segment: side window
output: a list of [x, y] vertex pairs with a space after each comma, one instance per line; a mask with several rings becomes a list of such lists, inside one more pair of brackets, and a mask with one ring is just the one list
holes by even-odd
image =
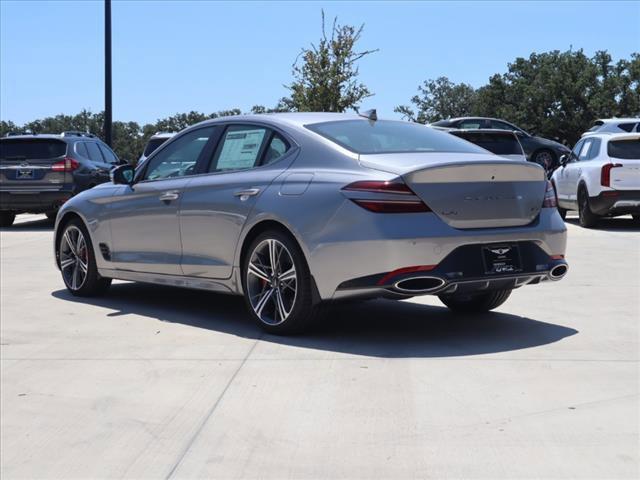
[[588, 159], [590, 160], [595, 158], [599, 155], [601, 143], [601, 139], [597, 138], [593, 138], [592, 141], [591, 147], [590, 147]]
[[589, 159], [589, 151], [592, 144], [592, 142], [589, 138], [589, 140], [585, 140], [580, 150], [579, 149], [578, 157], [579, 161], [584, 161]]
[[284, 138], [280, 135], [278, 133], [274, 133], [269, 144], [266, 149], [264, 156], [263, 164], [268, 164], [273, 162], [284, 155], [289, 148], [288, 144]]
[[144, 180], [152, 180], [181, 177], [194, 174], [197, 161], [215, 129], [215, 126], [198, 129], [183, 135], [168, 145], [156, 155], [150, 159], [143, 177]]
[[98, 144], [100, 150], [107, 163], [116, 164], [118, 163], [118, 159], [111, 149], [104, 145], [100, 144]]
[[576, 161], [578, 160], [578, 156], [584, 144], [585, 140], [580, 140], [574, 147], [571, 153], [571, 159], [572, 161]]
[[459, 128], [464, 129], [477, 129], [482, 128], [483, 120], [481, 119], [470, 119], [466, 120], [460, 121]]
[[251, 168], [257, 165], [263, 150], [263, 145], [268, 137], [268, 130], [263, 127], [244, 125], [233, 125], [228, 127], [223, 137], [218, 146], [213, 160], [209, 168], [209, 172], [216, 172], [247, 169]]
[[74, 148], [76, 153], [85, 158], [89, 158], [89, 155], [86, 147], [85, 142], [77, 142]]
[[504, 122], [494, 120], [490, 120], [490, 128], [493, 129], [499, 129], [512, 131], [516, 129], [512, 126]]
[[88, 155], [91, 160], [97, 162], [104, 162], [104, 159], [98, 147], [97, 143], [91, 142], [85, 142], [85, 145], [88, 151]]

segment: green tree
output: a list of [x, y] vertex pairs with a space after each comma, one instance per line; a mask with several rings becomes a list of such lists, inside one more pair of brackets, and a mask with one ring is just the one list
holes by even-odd
[[359, 73], [358, 62], [363, 58], [377, 51], [373, 50], [356, 51], [356, 45], [362, 35], [364, 24], [358, 28], [348, 25], [339, 25], [335, 17], [328, 37], [326, 32], [324, 10], [322, 16], [322, 37], [318, 43], [302, 49], [292, 68], [293, 82], [286, 87], [290, 90], [290, 97], [281, 99], [275, 110], [339, 112], [358, 108], [362, 100], [373, 95], [368, 88], [358, 80]]
[[446, 77], [439, 78], [426, 80], [423, 84], [418, 87], [419, 93], [410, 99], [414, 107], [404, 105], [396, 107], [394, 111], [402, 114], [405, 118], [422, 123], [426, 123], [448, 118], [471, 115], [477, 93], [471, 85], [465, 83], [455, 84]]

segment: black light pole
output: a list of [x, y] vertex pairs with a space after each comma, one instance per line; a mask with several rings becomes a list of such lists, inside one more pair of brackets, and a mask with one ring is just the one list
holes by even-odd
[[111, 38], [111, 0], [104, 0], [105, 10], [105, 101], [104, 124], [104, 140], [107, 145], [112, 146], [112, 71]]

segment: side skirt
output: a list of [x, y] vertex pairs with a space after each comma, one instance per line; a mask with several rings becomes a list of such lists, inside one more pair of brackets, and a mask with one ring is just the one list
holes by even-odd
[[234, 283], [232, 279], [222, 280], [216, 280], [204, 278], [139, 272], [113, 269], [98, 269], [98, 273], [103, 277], [108, 278], [169, 286], [211, 291], [229, 294], [239, 294], [234, 289], [232, 285]]

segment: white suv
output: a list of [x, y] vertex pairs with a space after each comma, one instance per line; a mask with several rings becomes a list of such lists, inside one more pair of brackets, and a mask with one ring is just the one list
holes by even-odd
[[594, 133], [581, 139], [575, 146], [570, 155], [561, 157], [561, 166], [553, 172], [551, 180], [556, 191], [559, 213], [564, 218], [567, 210], [578, 210], [581, 225], [585, 227], [593, 227], [601, 216], [614, 216], [631, 214], [636, 222], [640, 221], [640, 133], [628, 134]]

